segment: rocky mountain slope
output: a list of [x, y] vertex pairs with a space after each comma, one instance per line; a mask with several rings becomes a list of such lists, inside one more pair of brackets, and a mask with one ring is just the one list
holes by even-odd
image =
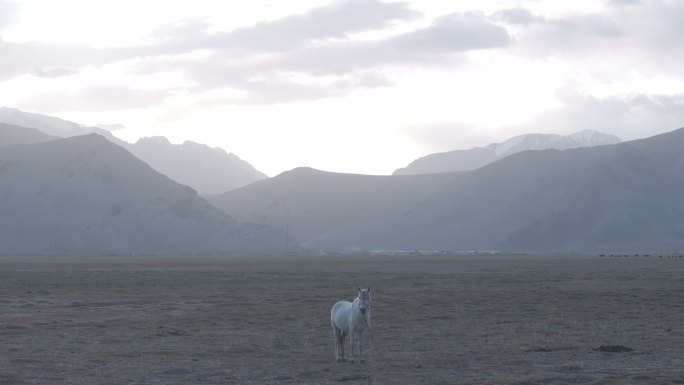
[[269, 226], [243, 224], [209, 204], [190, 188], [179, 184], [157, 172], [122, 148], [95, 134], [32, 144], [0, 146], [0, 255], [114, 255], [279, 254], [285, 253], [286, 238], [283, 232]]

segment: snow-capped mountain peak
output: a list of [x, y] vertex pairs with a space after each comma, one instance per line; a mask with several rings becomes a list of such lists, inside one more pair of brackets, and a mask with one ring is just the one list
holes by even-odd
[[432, 154], [418, 159], [405, 168], [395, 171], [396, 175], [434, 173], [471, 170], [481, 167], [504, 157], [523, 151], [553, 149], [563, 150], [582, 147], [589, 147], [619, 143], [621, 141], [618, 137], [593, 130], [584, 130], [568, 135], [534, 133], [519, 135], [498, 143], [494, 143], [484, 147], [467, 150], [457, 150], [441, 153]]

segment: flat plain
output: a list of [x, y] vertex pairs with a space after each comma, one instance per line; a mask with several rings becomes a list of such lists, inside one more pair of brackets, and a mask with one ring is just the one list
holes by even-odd
[[[631, 256], [615, 258], [586, 257], [481, 255], [475, 256], [261, 257], [122, 257], [93, 258], [0, 257], [0, 384], [684, 384], [684, 258]], [[354, 298], [357, 287], [371, 286], [373, 294], [371, 331], [366, 364], [335, 363], [329, 309], [337, 300]]]

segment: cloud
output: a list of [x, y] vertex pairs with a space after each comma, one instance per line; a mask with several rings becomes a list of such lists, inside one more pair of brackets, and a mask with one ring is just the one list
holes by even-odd
[[31, 70], [31, 74], [37, 77], [46, 78], [53, 78], [67, 76], [72, 75], [78, 73], [78, 70], [72, 68], [62, 67], [35, 67]]
[[105, 85], [87, 87], [79, 90], [67, 92], [53, 92], [33, 96], [17, 103], [18, 108], [40, 111], [44, 113], [53, 113], [61, 111], [104, 111], [143, 108], [161, 104], [170, 92], [166, 90], [141, 90], [129, 88], [124, 86]]
[[428, 27], [414, 31], [389, 39], [388, 43], [400, 50], [408, 50], [412, 52], [420, 52], [420, 51], [449, 53], [463, 51], [506, 47], [511, 42], [506, 29], [494, 23], [481, 12], [471, 12], [447, 15], [437, 19]]
[[[76, 44], [40, 42], [16, 43], [0, 41], [0, 81], [28, 73], [38, 77], [57, 77], [77, 74], [82, 69], [89, 66], [97, 67], [125, 60], [136, 59], [144, 63], [138, 72], [157, 73], [166, 70], [184, 72], [200, 81], [206, 78], [208, 82], [200, 84], [205, 90], [217, 79], [226, 79], [216, 83], [223, 86], [244, 87], [253, 91], [264, 90], [284, 94], [289, 87], [294, 98], [305, 98], [331, 94], [322, 90], [315, 91], [313, 86], [280, 83], [269, 88], [254, 78], [271, 76], [273, 72], [306, 72], [298, 68], [278, 68], [274, 56], [287, 53], [312, 44], [328, 43], [332, 40], [345, 40], [349, 34], [366, 31], [383, 29], [401, 21], [413, 20], [421, 14], [411, 9], [406, 2], [385, 2], [374, 0], [337, 0], [325, 6], [312, 9], [307, 12], [271, 21], [259, 22], [252, 26], [231, 31], [211, 31], [212, 26], [202, 19], [184, 20], [162, 26], [140, 45], [114, 48], [99, 48]], [[188, 54], [202, 50], [208, 53], [203, 59], [184, 61]], [[262, 70], [251, 69], [250, 62], [264, 60], [268, 63], [256, 66]], [[367, 86], [365, 82], [359, 82], [359, 86]], [[216, 76], [205, 75], [205, 71]]]
[[485, 146], [490, 143], [502, 141], [515, 135], [534, 132], [545, 133], [570, 134], [587, 129], [594, 130], [614, 135], [624, 140], [632, 140], [651, 136], [684, 127], [684, 93], [676, 95], [648, 94], [617, 95], [603, 98], [581, 93], [569, 88], [558, 90], [557, 97], [563, 105], [541, 113], [523, 125], [513, 125], [494, 128], [461, 122], [441, 122], [405, 127], [402, 132], [429, 153], [439, 152]]
[[303, 78], [299, 76], [288, 74], [273, 74], [269, 76], [262, 76], [257, 80], [247, 80], [233, 83], [233, 87], [242, 89], [242, 95], [238, 97], [205, 99], [199, 103], [207, 107], [213, 107], [228, 104], [260, 105], [282, 103], [295, 101], [312, 100], [343, 96], [354, 90], [369, 88], [374, 88], [391, 86], [392, 84], [382, 73], [369, 71], [355, 73], [322, 81], [316, 78]]
[[11, 25], [17, 19], [21, 9], [21, 7], [19, 3], [2, 0], [0, 0], [0, 31]]
[[[465, 51], [506, 47], [511, 40], [505, 29], [495, 24], [482, 13], [451, 14], [440, 18], [427, 27], [379, 39], [361, 41], [349, 39], [317, 41], [281, 52], [277, 50], [268, 54], [237, 55], [231, 50], [216, 50], [207, 58], [200, 60], [179, 59], [162, 62], [152, 60], [142, 64], [139, 71], [150, 72], [162, 68], [182, 71], [202, 90], [228, 87], [248, 92], [245, 103], [281, 102], [287, 100], [289, 95], [290, 100], [304, 100], [343, 95], [359, 88], [388, 86], [392, 82], [383, 76], [382, 80], [376, 75], [388, 66], [451, 66], [465, 61], [462, 55]], [[294, 79], [303, 76], [314, 79], [307, 84], [303, 84]], [[331, 81], [329, 77], [338, 77], [338, 81]], [[367, 74], [376, 74], [369, 78]]]
[[454, 64], [453, 59], [461, 60], [460, 54], [468, 51], [484, 49], [505, 48], [510, 42], [510, 38], [505, 29], [495, 24], [481, 13], [467, 13], [443, 16], [435, 20], [427, 27], [378, 40], [333, 42], [327, 44], [313, 45], [302, 49], [271, 57], [255, 65], [264, 67], [283, 68], [293, 71], [298, 70], [315, 74], [327, 74], [346, 73], [357, 70], [392, 65], [442, 65], [449, 66]]
[[570, 133], [585, 129], [591, 129], [612, 134], [617, 136], [624, 140], [635, 139], [673, 130], [684, 126], [684, 94], [673, 95], [651, 94], [618, 95], [602, 98], [579, 93], [571, 89], [561, 89], [556, 96], [563, 103], [562, 107], [547, 111], [534, 118], [530, 124], [530, 130], [540, 128], [547, 132], [561, 132]]
[[420, 17], [420, 13], [409, 8], [407, 2], [393, 2], [387, 3], [375, 0], [339, 0], [324, 6], [312, 9], [305, 13], [293, 15], [272, 21], [262, 21], [251, 26], [229, 31], [208, 32], [212, 27], [203, 19], [184, 20], [162, 26], [150, 36], [151, 42], [159, 44], [161, 50], [169, 53], [195, 49], [207, 49], [231, 54], [258, 53], [270, 54], [295, 49], [309, 43], [328, 39], [344, 39], [350, 34], [372, 30], [382, 30], [397, 22], [412, 20]]
[[[423, 16], [404, 2], [385, 2], [377, 0], [338, 0], [306, 12], [229, 31], [217, 31], [204, 19], [187, 19], [164, 25], [156, 30], [140, 45], [111, 48], [99, 48], [76, 44], [37, 42], [22, 43], [0, 42], [0, 56], [8, 59], [0, 62], [0, 81], [26, 73], [45, 78], [76, 75], [85, 67], [97, 67], [130, 59], [128, 70], [141, 74], [150, 74], [168, 71], [182, 74], [195, 85], [187, 91], [199, 93], [215, 89], [228, 88], [245, 93], [244, 103], [278, 103], [289, 100], [305, 100], [341, 96], [358, 89], [389, 86], [392, 82], [383, 75], [377, 75], [389, 66], [448, 66], [464, 62], [463, 53], [472, 50], [503, 48], [511, 44], [507, 30], [481, 12], [455, 13], [437, 18], [425, 27], [370, 40], [357, 38], [354, 33], [384, 30]], [[97, 97], [85, 105], [95, 105], [97, 101], [107, 108], [114, 105], [112, 98], [104, 99], [105, 93], [97, 93]], [[128, 102], [139, 101], [145, 106], [148, 100], [137, 95]], [[81, 92], [92, 92], [96, 86]], [[39, 97], [31, 103], [39, 103]]]
[[581, 55], [595, 52], [607, 48], [611, 50], [625, 43], [624, 25], [617, 21], [610, 15], [582, 14], [564, 18], [547, 19], [531, 24], [529, 29], [522, 33], [518, 41], [525, 48], [531, 48], [535, 55], [561, 54], [566, 55]]
[[81, 44], [40, 42], [14, 43], [0, 40], [0, 81], [24, 74], [29, 73], [37, 76], [46, 77], [62, 76], [76, 73], [80, 69], [86, 66], [93, 65], [98, 66], [137, 56], [139, 49], [126, 48], [100, 49]]
[[530, 11], [522, 7], [517, 7], [515, 8], [507, 9], [495, 12], [493, 15], [494, 19], [500, 20], [506, 23], [514, 25], [522, 25], [527, 26], [536, 23], [543, 22], [544, 19], [541, 16], [535, 15]]
[[241, 46], [251, 49], [257, 49], [269, 52], [288, 50], [298, 47], [305, 43], [322, 39], [341, 38], [347, 37], [349, 33], [384, 29], [393, 22], [410, 20], [416, 18], [421, 14], [408, 8], [408, 3], [402, 2], [386, 3], [374, 0], [349, 0], [333, 2], [329, 5], [313, 9], [301, 15], [294, 15], [270, 22], [260, 22], [251, 27], [236, 30], [219, 37], [217, 41], [223, 43], [227, 50], [235, 46]]
[[[625, 23], [630, 32], [630, 36], [636, 39], [646, 47], [649, 45], [657, 49], [664, 48], [676, 48], [680, 49], [684, 47], [684, 42], [681, 37], [684, 35], [684, 23], [681, 22], [684, 18], [684, 3], [680, 1], [667, 1], [658, 0], [646, 3], [639, 6], [619, 8], [619, 12], [620, 22]], [[665, 55], [671, 52], [664, 51]]]
[[637, 5], [642, 4], [642, 1], [640, 0], [610, 0], [609, 3], [609, 4], [618, 6], [631, 5]]
[[684, 66], [679, 65], [684, 59], [684, 22], [684, 2], [674, 1], [655, 0], [644, 2], [622, 0], [610, 2], [612, 6], [600, 12], [588, 13], [572, 13], [561, 16], [545, 18], [538, 18], [516, 34], [516, 52], [534, 58], [557, 55], [574, 62], [585, 61], [591, 63], [593, 67], [599, 67], [603, 63], [620, 63], [620, 67], [633, 69], [643, 73], [658, 74], [666, 73], [681, 76], [684, 72]]

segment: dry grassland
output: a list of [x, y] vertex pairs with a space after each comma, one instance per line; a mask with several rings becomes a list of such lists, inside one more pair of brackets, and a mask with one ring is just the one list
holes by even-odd
[[[408, 257], [166, 258], [0, 258], [0, 384], [521, 384], [684, 384], [684, 259], [645, 257], [620, 258], [508, 256]], [[367, 350], [367, 364], [336, 363], [328, 310], [336, 300], [353, 298], [357, 286], [372, 286], [372, 329], [373, 343]]]

